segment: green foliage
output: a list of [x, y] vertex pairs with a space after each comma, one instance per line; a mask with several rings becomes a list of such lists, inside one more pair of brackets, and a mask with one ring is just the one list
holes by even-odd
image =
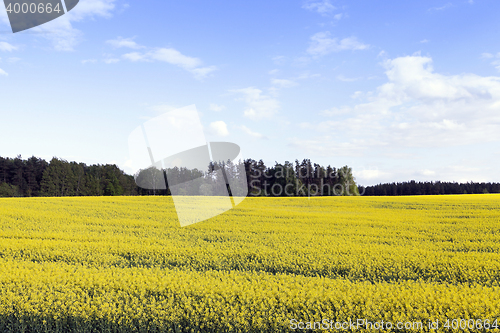
[[[115, 165], [88, 165], [54, 158], [49, 163], [35, 157], [24, 160], [19, 156], [14, 159], [0, 158], [0, 182], [6, 183], [15, 187], [3, 187], [3, 196], [45, 196], [49, 197], [70, 196], [102, 196], [139, 195], [171, 195], [170, 186], [175, 186], [177, 195], [222, 195], [227, 192], [234, 196], [243, 196], [247, 194], [251, 196], [320, 196], [343, 195], [360, 195], [352, 173], [352, 169], [346, 166], [339, 169], [321, 166], [306, 158], [301, 162], [295, 160], [295, 165], [287, 161], [283, 164], [277, 163], [272, 167], [267, 167], [262, 160], [256, 161], [251, 159], [235, 162], [229, 160], [211, 163], [205, 172], [196, 169], [174, 168], [163, 170], [152, 167], [139, 171], [133, 176], [127, 175]], [[227, 187], [226, 182], [222, 177], [232, 180], [231, 185]]]
[[[41, 194], [44, 196], [101, 196], [132, 195], [137, 194], [133, 178], [126, 175], [114, 165], [95, 165], [88, 167], [83, 163], [79, 164], [53, 158], [43, 174], [41, 185]], [[123, 184], [128, 191], [124, 191]]]
[[346, 196], [359, 196], [359, 191], [354, 178], [352, 174], [352, 168], [351, 168], [347, 166], [344, 166], [338, 170], [339, 178], [339, 182], [342, 186], [342, 191], [341, 195]]
[[5, 183], [1, 183], [0, 186], [0, 197], [15, 197], [20, 196], [19, 193], [18, 187], [16, 186]]

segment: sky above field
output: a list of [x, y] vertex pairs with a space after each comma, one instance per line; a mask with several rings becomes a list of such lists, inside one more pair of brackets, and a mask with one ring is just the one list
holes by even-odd
[[384, 182], [414, 180], [471, 181], [500, 181], [500, 19], [500, 2], [496, 0], [424, 0], [420, 1], [320, 0], [304, 1], [286, 0], [223, 1], [82, 0], [71, 12], [39, 27], [13, 34], [4, 7], [0, 7], [0, 156], [28, 158], [33, 155], [50, 160], [54, 156], [68, 160], [89, 163], [114, 163], [131, 174], [127, 137], [137, 126], [167, 111], [194, 104], [199, 112], [207, 140], [234, 142], [241, 146], [244, 158], [263, 159], [267, 165], [306, 158], [323, 165], [351, 166], [359, 184], [368, 185]]

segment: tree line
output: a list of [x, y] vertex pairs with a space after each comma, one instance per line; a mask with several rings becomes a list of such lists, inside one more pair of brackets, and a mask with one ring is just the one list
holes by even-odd
[[127, 175], [115, 165], [87, 165], [83, 163], [69, 162], [65, 160], [54, 158], [49, 162], [33, 156], [25, 160], [18, 156], [14, 158], [6, 158], [0, 157], [0, 197], [72, 196], [102, 196], [125, 195], [137, 195], [137, 188], [133, 176]]
[[435, 195], [458, 194], [472, 194], [495, 193], [500, 193], [500, 183], [478, 183], [470, 182], [466, 183], [448, 182], [442, 182], [438, 181], [432, 182], [417, 182], [413, 180], [409, 182], [404, 182], [380, 184], [372, 186], [362, 187], [359, 188], [360, 193], [366, 196], [390, 196], [413, 195]]
[[[248, 196], [281, 196], [360, 195], [352, 174], [352, 169], [347, 166], [338, 169], [330, 166], [324, 167], [307, 159], [293, 163], [287, 162], [283, 164], [277, 163], [271, 167], [266, 166], [264, 162], [249, 159], [235, 163], [229, 161], [209, 164], [207, 170], [175, 168], [165, 170], [152, 167], [138, 172], [134, 175], [128, 175], [115, 165], [86, 165], [85, 163], [69, 162], [63, 159], [54, 158], [49, 162], [33, 156], [25, 160], [20, 155], [15, 158], [0, 158], [0, 197], [74, 196], [152, 195], [222, 195], [226, 189], [232, 195], [244, 195], [248, 187]], [[225, 185], [230, 180], [231, 186]]]
[[352, 168], [345, 166], [338, 169], [329, 165], [325, 167], [319, 164], [311, 162], [311, 159], [303, 159], [301, 162], [297, 160], [293, 163], [287, 161], [283, 164], [276, 162], [274, 166], [270, 167], [266, 167], [263, 161], [256, 161], [252, 159], [247, 159], [244, 163], [249, 191], [249, 196], [323, 196], [346, 195], [359, 195], [359, 191], [352, 173]]
[[[154, 167], [139, 171], [135, 176], [140, 188], [138, 193], [150, 195], [223, 195], [228, 193], [235, 196], [245, 195], [248, 188], [248, 196], [272, 196], [276, 197], [293, 196], [322, 196], [345, 195], [360, 195], [350, 167], [346, 166], [338, 169], [330, 166], [324, 167], [305, 158], [301, 163], [297, 159], [294, 164], [287, 161], [283, 164], [277, 162], [271, 167], [266, 166], [262, 160], [258, 161], [251, 159], [235, 162], [229, 160], [209, 164], [206, 171], [194, 169], [180, 168], [162, 169]], [[226, 186], [227, 182], [231, 186]]]
[[[353, 176], [351, 167], [346, 166], [336, 168], [329, 165], [325, 167], [308, 159], [300, 161], [280, 163], [276, 162], [274, 166], [266, 166], [263, 160], [248, 159], [234, 163], [230, 161], [209, 164], [206, 170], [181, 168], [159, 169], [153, 167], [137, 172], [134, 176], [126, 174], [115, 165], [90, 165], [54, 158], [49, 162], [33, 156], [25, 160], [18, 156], [14, 158], [0, 158], [0, 197], [72, 196], [156, 195], [222, 195], [226, 193], [233, 195], [244, 195], [248, 187], [248, 196], [321, 196], [354, 195], [377, 196], [463, 194], [500, 193], [500, 183], [420, 182], [413, 181], [407, 182], [381, 184], [366, 187], [357, 185]], [[232, 186], [227, 186], [228, 181]]]

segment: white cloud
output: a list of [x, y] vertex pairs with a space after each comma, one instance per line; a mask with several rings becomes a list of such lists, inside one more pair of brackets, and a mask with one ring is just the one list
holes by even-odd
[[81, 63], [84, 64], [91, 63], [95, 63], [98, 61], [95, 59], [85, 59], [87, 60], [82, 60]]
[[6, 42], [1, 42], [0, 40], [0, 51], [5, 51], [10, 52], [18, 49], [19, 48], [15, 46]]
[[418, 171], [421, 175], [426, 176], [435, 176], [436, 174], [436, 172], [431, 170], [426, 169]]
[[494, 55], [490, 53], [482, 53], [481, 56], [482, 59], [487, 59], [494, 58]]
[[244, 116], [254, 120], [258, 120], [271, 117], [278, 112], [280, 107], [280, 103], [275, 99], [267, 95], [263, 95], [261, 90], [253, 87], [249, 87], [244, 89], [232, 90], [232, 92], [240, 93], [244, 95], [243, 99], [246, 103], [247, 107], [244, 111]]
[[108, 18], [112, 16], [111, 12], [115, 9], [116, 0], [87, 0], [83, 1], [80, 1], [76, 7], [64, 16], [70, 16], [70, 19], [76, 21], [81, 21], [87, 18], [91, 17], [99, 16]]
[[388, 53], [384, 50], [382, 50], [382, 52], [381, 50], [377, 56], [378, 58], [387, 59], [388, 57]]
[[491, 63], [499, 72], [500, 70], [500, 59], [498, 60], [496, 60]]
[[307, 50], [308, 53], [314, 56], [322, 56], [326, 55], [330, 53], [342, 51], [347, 50], [362, 50], [370, 48], [368, 44], [364, 44], [358, 41], [356, 37], [350, 37], [339, 40], [338, 38], [331, 38], [331, 33], [327, 31], [317, 33], [310, 37], [311, 41], [309, 48]]
[[334, 15], [334, 19], [339, 20], [345, 15], [341, 13], [338, 14]]
[[2, 69], [0, 69], [0, 76], [8, 76], [8, 73], [6, 72]]
[[229, 134], [229, 132], [227, 128], [227, 124], [223, 121], [215, 121], [210, 124], [210, 130], [211, 134], [219, 136], [228, 136]]
[[[403, 94], [410, 98], [414, 98], [420, 100], [441, 100], [448, 101], [473, 98], [475, 96], [480, 96], [487, 97], [488, 92], [481, 86], [475, 86], [481, 78], [473, 75], [449, 76], [433, 73], [432, 62], [431, 58], [419, 56], [408, 56], [385, 61], [386, 75], [391, 83], [389, 83], [381, 87], [385, 94]], [[472, 80], [468, 83], [466, 79]]]
[[149, 57], [152, 59], [166, 62], [187, 69], [193, 69], [201, 65], [201, 61], [197, 58], [186, 56], [176, 50], [172, 48], [159, 48], [149, 53]]
[[350, 97], [353, 99], [359, 99], [363, 98], [366, 94], [364, 92], [360, 91], [355, 91]]
[[117, 39], [111, 40], [106, 41], [106, 43], [110, 45], [114, 48], [122, 48], [141, 49], [145, 47], [138, 44], [131, 38], [126, 38], [118, 37]]
[[277, 65], [282, 65], [284, 64], [286, 59], [285, 56], [276, 56], [272, 58], [273, 62]]
[[446, 3], [445, 5], [438, 7], [433, 7], [428, 10], [430, 11], [441, 11], [449, 8], [453, 6], [452, 3]]
[[353, 157], [358, 156], [362, 156], [366, 145], [371, 144], [364, 140], [358, 140], [351, 142], [335, 138], [329, 135], [319, 136], [321, 137], [303, 139], [301, 138], [289, 138], [289, 145], [293, 148], [307, 152], [308, 155], [314, 155], [323, 157], [340, 156], [348, 156]]
[[419, 42], [424, 44], [429, 42], [429, 40], [425, 39], [424, 39]]
[[217, 67], [215, 66], [207, 66], [209, 67], [205, 67], [190, 69], [187, 70], [192, 73], [197, 79], [201, 79], [207, 77], [208, 75], [209, 74], [217, 70]]
[[120, 59], [114, 58], [110, 58], [102, 60], [107, 64], [112, 64], [117, 63], [121, 60]]
[[271, 82], [274, 85], [283, 88], [287, 88], [292, 87], [297, 85], [297, 83], [291, 80], [283, 79], [272, 79]]
[[500, 52], [495, 55], [490, 53], [482, 53], [481, 58], [484, 59], [496, 59], [490, 63], [493, 65], [496, 69], [500, 71]]
[[128, 53], [123, 55], [122, 57], [127, 60], [135, 62], [138, 61], [148, 61], [147, 55], [136, 52], [131, 52], [133, 53]]
[[53, 32], [49, 32], [45, 35], [42, 36], [52, 41], [53, 46], [55, 50], [60, 51], [73, 51], [77, 44], [82, 40], [83, 34], [80, 30], [72, 28], [68, 21], [68, 26], [66, 29], [56, 30]]
[[364, 180], [368, 180], [379, 179], [385, 176], [389, 176], [390, 174], [377, 169], [366, 169], [362, 170], [353, 170], [353, 174], [356, 178], [360, 178]]
[[217, 112], [219, 112], [225, 109], [226, 107], [223, 105], [219, 105], [212, 103], [209, 106], [209, 110]]
[[56, 19], [37, 27], [32, 28], [31, 31], [38, 33], [37, 36], [41, 36], [51, 41], [55, 49], [59, 51], [73, 51], [75, 46], [79, 43], [82, 38], [83, 34], [80, 30], [76, 29], [72, 26], [72, 22], [79, 22], [88, 19], [92, 19], [99, 17], [110, 18], [115, 7], [116, 0], [88, 0], [84, 1], [80, 1], [74, 9], [62, 16]]
[[375, 94], [365, 94], [367, 101], [353, 106], [337, 107], [324, 111], [323, 115], [330, 115], [333, 119], [306, 126], [312, 130], [327, 133], [335, 133], [333, 137], [316, 139], [312, 138], [307, 141], [291, 141], [298, 147], [324, 154], [343, 154], [351, 156], [376, 149], [394, 148], [399, 147], [403, 149], [414, 147], [431, 148], [481, 144], [500, 140], [500, 77], [484, 77], [473, 74], [445, 75], [434, 72], [431, 58], [415, 55], [387, 60], [384, 64], [388, 81], [377, 88]]
[[243, 125], [240, 128], [247, 134], [255, 138], [262, 139], [268, 138], [266, 136], [260, 133], [256, 132], [255, 132], [251, 130], [247, 127]]
[[171, 48], [159, 48], [143, 53], [135, 52], [124, 54], [123, 58], [134, 62], [139, 61], [162, 61], [179, 67], [193, 74], [196, 78], [200, 79], [206, 77], [210, 73], [218, 69], [216, 66], [201, 67], [202, 61], [197, 58], [184, 55], [175, 49]]
[[336, 7], [332, 5], [330, 1], [328, 0], [317, 1], [315, 0], [309, 0], [301, 7], [308, 10], [317, 12], [322, 15], [326, 15], [330, 13], [336, 9]]

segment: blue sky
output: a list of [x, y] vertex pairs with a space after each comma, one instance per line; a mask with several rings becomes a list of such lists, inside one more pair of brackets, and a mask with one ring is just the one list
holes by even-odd
[[130, 132], [142, 123], [164, 112], [193, 104], [198, 108], [208, 141], [228, 141], [240, 144], [244, 158], [263, 159], [269, 165], [282, 161], [307, 158], [324, 165], [353, 167], [358, 183], [365, 185], [403, 180], [499, 181], [500, 144], [500, 2], [492, 0], [422, 1], [313, 0], [309, 1], [164, 1], [80, 0], [79, 5], [66, 15], [28, 31], [12, 34], [4, 8], [0, 10], [0, 156], [38, 156], [49, 160], [52, 156], [88, 163], [114, 163], [131, 173], [127, 142]]

